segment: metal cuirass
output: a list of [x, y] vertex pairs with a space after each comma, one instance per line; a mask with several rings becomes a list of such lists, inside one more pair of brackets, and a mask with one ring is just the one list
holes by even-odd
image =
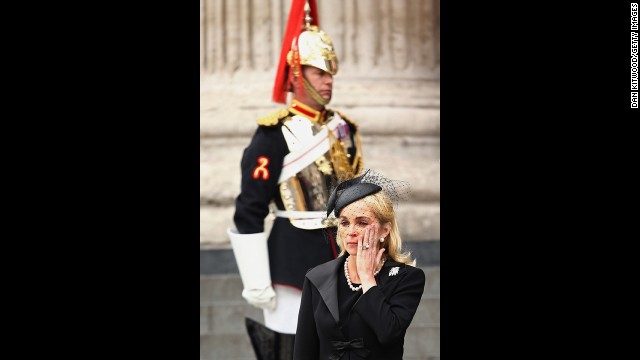
[[316, 229], [334, 225], [322, 220], [326, 217], [326, 208], [330, 191], [337, 183], [343, 179], [352, 177], [359, 172], [361, 159], [358, 133], [353, 134], [348, 123], [336, 113], [328, 112], [327, 116], [325, 121], [314, 122], [301, 115], [293, 115], [283, 121], [282, 131], [291, 153], [285, 157], [282, 174], [279, 180], [280, 195], [286, 211], [277, 212], [277, 216], [288, 217], [294, 226], [304, 229]]

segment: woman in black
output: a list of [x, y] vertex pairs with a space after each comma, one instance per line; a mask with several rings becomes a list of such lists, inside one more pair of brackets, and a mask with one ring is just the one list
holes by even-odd
[[415, 266], [408, 253], [402, 251], [401, 240], [392, 203], [398, 198], [398, 184], [379, 175], [368, 172], [360, 177], [340, 183], [329, 198], [327, 215], [334, 211], [338, 224], [337, 242], [342, 252], [338, 258], [311, 269], [305, 277], [294, 348], [294, 360], [324, 359], [351, 359], [383, 360], [402, 359], [405, 333], [413, 318], [424, 290], [425, 278], [424, 272]]

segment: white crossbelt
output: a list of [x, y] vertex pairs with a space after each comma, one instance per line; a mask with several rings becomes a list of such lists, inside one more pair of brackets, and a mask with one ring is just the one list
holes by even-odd
[[330, 147], [327, 128], [334, 132], [340, 122], [343, 121], [336, 112], [333, 119], [328, 123], [326, 128], [324, 128], [313, 137], [306, 148], [287, 154], [284, 158], [281, 173], [278, 182], [280, 184], [295, 175], [328, 151]]

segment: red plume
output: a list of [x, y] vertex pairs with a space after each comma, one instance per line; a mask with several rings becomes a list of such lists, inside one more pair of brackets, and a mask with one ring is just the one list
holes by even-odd
[[[304, 6], [307, 0], [292, 0], [288, 20], [283, 39], [280, 58], [278, 66], [274, 85], [272, 98], [275, 102], [285, 104], [288, 90], [287, 65], [286, 57], [291, 47], [292, 40], [298, 36], [303, 31], [305, 13], [304, 12]], [[316, 3], [316, 0], [308, 0], [310, 9], [311, 25], [319, 26]]]

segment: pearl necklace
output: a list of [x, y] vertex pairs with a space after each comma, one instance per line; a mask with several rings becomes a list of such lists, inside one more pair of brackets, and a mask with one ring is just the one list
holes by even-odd
[[[344, 269], [345, 275], [348, 285], [351, 289], [351, 290], [355, 292], [360, 290], [362, 288], [362, 284], [356, 287], [353, 286], [351, 281], [350, 278], [348, 270], [348, 262], [350, 255], [349, 255], [345, 261], [344, 265]], [[380, 265], [380, 269], [374, 272], [374, 276], [375, 276], [380, 272], [383, 265], [387, 258], [383, 258], [381, 263]]]

